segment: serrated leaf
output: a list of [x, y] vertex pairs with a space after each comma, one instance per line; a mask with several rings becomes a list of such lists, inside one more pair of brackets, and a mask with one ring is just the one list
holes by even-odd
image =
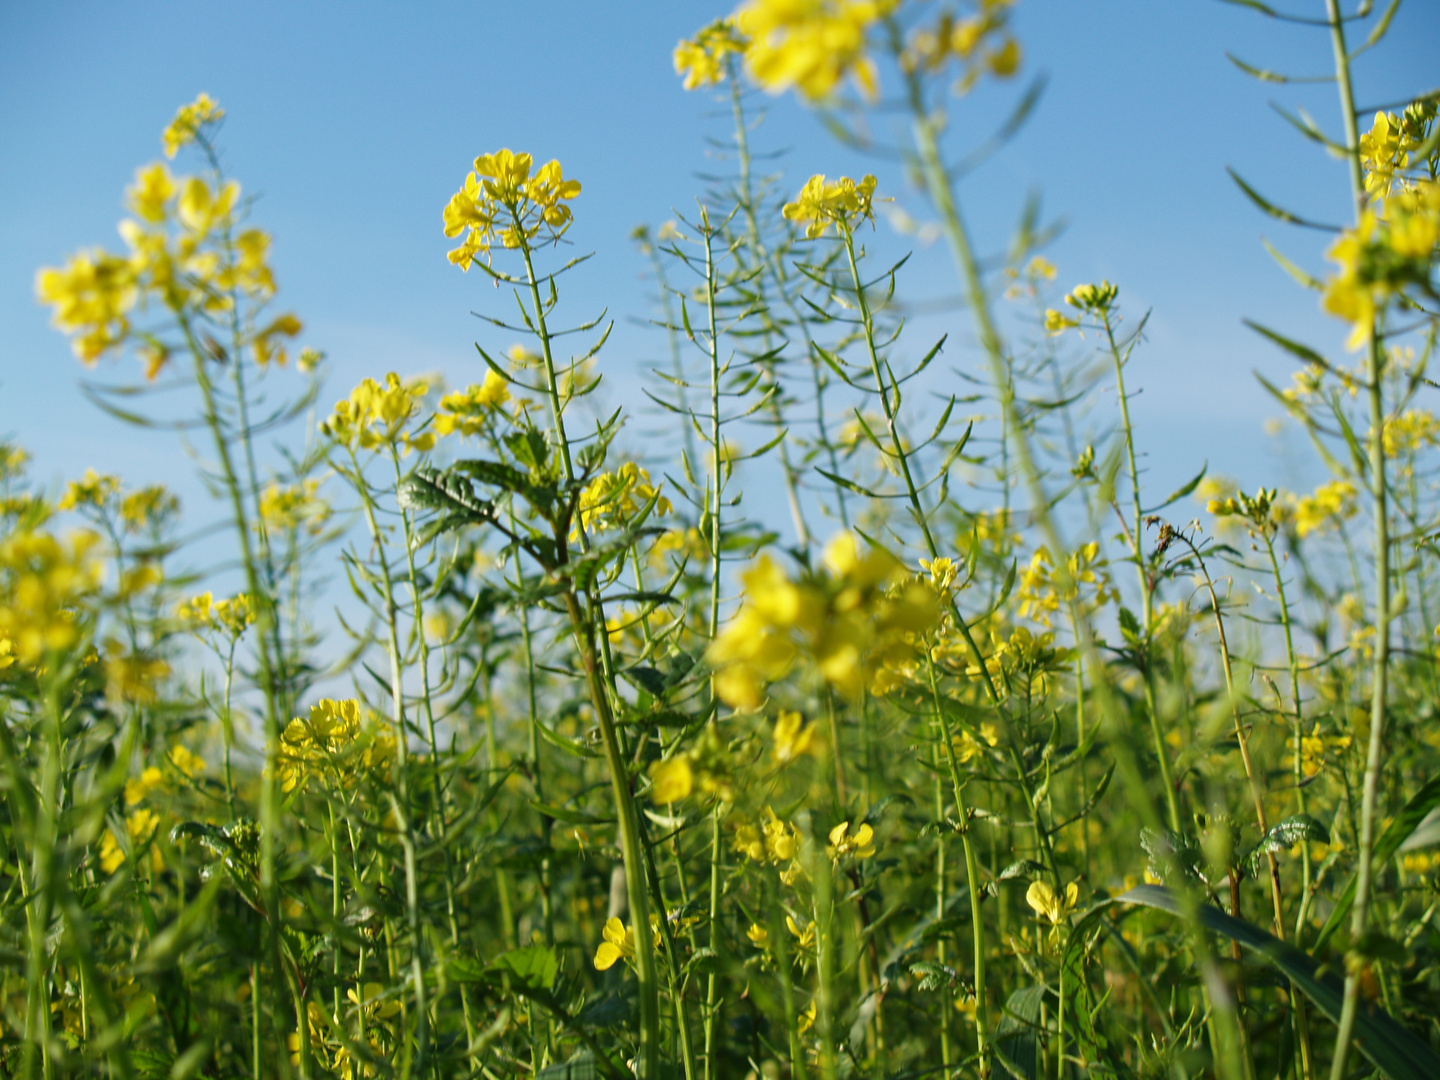
[[1289, 851], [1295, 844], [1308, 840], [1329, 844], [1329, 833], [1321, 823], [1308, 815], [1300, 814], [1286, 818], [1272, 827], [1266, 835], [1247, 856], [1246, 861], [1249, 872], [1254, 877], [1258, 872], [1263, 860], [1271, 853], [1278, 854]]

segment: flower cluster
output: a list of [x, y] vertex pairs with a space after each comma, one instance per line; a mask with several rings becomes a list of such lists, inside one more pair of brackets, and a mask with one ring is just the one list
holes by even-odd
[[1094, 605], [1097, 609], [1118, 598], [1118, 591], [1113, 588], [1099, 558], [1099, 544], [1091, 541], [1068, 555], [1063, 572], [1055, 572], [1053, 557], [1046, 546], [1038, 547], [1029, 564], [1021, 574], [1018, 584], [1021, 617], [1031, 618], [1048, 627], [1051, 615], [1059, 611], [1062, 603], [1067, 604], [1079, 597], [1080, 585], [1094, 585], [1096, 593]]
[[753, 863], [764, 865], [785, 865], [779, 877], [785, 885], [793, 885], [800, 875], [801, 868], [798, 858], [800, 847], [800, 836], [794, 826], [780, 819], [771, 807], [766, 806], [763, 820], [758, 826], [742, 822], [737, 826], [732, 848]]
[[675, 48], [673, 57], [676, 73], [684, 76], [684, 90], [690, 90], [719, 83], [727, 77], [731, 56], [745, 53], [748, 42], [737, 30], [733, 19], [720, 19], [702, 29], [693, 39], [681, 41]]
[[627, 462], [615, 470], [599, 474], [586, 487], [581, 494], [578, 507], [578, 524], [588, 532], [636, 524], [638, 514], [653, 503], [653, 511], [663, 516], [671, 513], [672, 505], [652, 483], [648, 471], [632, 462]]
[[255, 614], [248, 594], [242, 593], [228, 599], [214, 600], [212, 593], [207, 591], [179, 604], [176, 613], [177, 618], [195, 633], [204, 630], [218, 630], [232, 639], [240, 637], [255, 620]]
[[873, 828], [867, 823], [861, 823], [852, 834], [849, 821], [845, 821], [832, 828], [828, 836], [827, 855], [834, 861], [849, 858], [861, 860], [873, 857], [875, 852]]
[[1377, 112], [1370, 130], [1359, 137], [1359, 150], [1362, 166], [1365, 171], [1365, 190], [1370, 197], [1381, 199], [1388, 198], [1397, 183], [1403, 184], [1405, 171], [1412, 165], [1411, 155], [1424, 143], [1427, 125], [1436, 117], [1436, 103], [1432, 100], [1411, 104], [1402, 116], [1386, 112]]
[[882, 550], [874, 547], [862, 555], [853, 535], [845, 531], [832, 540], [824, 551], [824, 570], [793, 581], [765, 554], [740, 576], [745, 587], [743, 606], [712, 643], [707, 656], [716, 669], [715, 684], [718, 695], [734, 708], [755, 709], [763, 703], [766, 684], [783, 677], [802, 656], [814, 663], [822, 679], [848, 696], [858, 696], [886, 661], [914, 653], [916, 636], [935, 628], [941, 616], [935, 590], [907, 576], [899, 562]]
[[100, 867], [107, 874], [114, 875], [127, 860], [127, 847], [131, 854], [149, 845], [150, 865], [154, 873], [164, 873], [165, 863], [159, 848], [152, 843], [160, 823], [160, 816], [153, 810], [141, 807], [125, 819], [126, 846], [122, 847], [112, 830], [108, 829], [102, 834], [99, 855]]
[[429, 392], [428, 384], [422, 380], [403, 382], [395, 372], [386, 374], [384, 386], [368, 377], [354, 388], [348, 398], [337, 402], [331, 417], [321, 425], [322, 432], [339, 444], [351, 450], [358, 448], [369, 450], [400, 444], [407, 450], [427, 451], [433, 448], [435, 437], [431, 431], [412, 435], [404, 430], [411, 419], [418, 414], [421, 400]]
[[1355, 484], [1347, 480], [1337, 480], [1321, 485], [1311, 494], [1297, 499], [1294, 514], [1296, 531], [1301, 539], [1323, 528], [1354, 516], [1358, 509]]
[[1427, 180], [1365, 209], [1356, 228], [1345, 230], [1326, 254], [1340, 268], [1325, 284], [1321, 305], [1328, 312], [1351, 323], [1352, 331], [1346, 345], [1355, 350], [1372, 338], [1376, 320], [1393, 298], [1412, 288], [1435, 295], [1431, 279], [1440, 243], [1440, 181]]
[[100, 539], [94, 532], [81, 530], [62, 540], [47, 532], [22, 531], [0, 539], [0, 637], [10, 641], [15, 658], [31, 667], [42, 661], [48, 652], [60, 652], [74, 647], [82, 637], [82, 608], [101, 585], [102, 569], [93, 552]]
[[1234, 517], [1244, 519], [1256, 533], [1262, 535], [1271, 534], [1288, 515], [1287, 505], [1278, 498], [1277, 489], [1260, 487], [1253, 496], [1248, 496], [1242, 491], [1237, 490], [1233, 496], [1209, 499], [1206, 510], [1219, 518]]
[[180, 148], [196, 140], [207, 126], [218, 123], [226, 114], [207, 93], [201, 92], [193, 102], [180, 108], [172, 121], [161, 134], [166, 158], [173, 159]]
[[463, 436], [473, 436], [484, 430], [493, 414], [511, 400], [507, 380], [492, 370], [487, 370], [483, 383], [469, 386], [466, 390], [453, 392], [442, 397], [434, 425], [435, 435], [443, 437], [457, 432]]
[[806, 224], [806, 238], [813, 239], [823, 236], [832, 225], [843, 235], [852, 231], [856, 223], [873, 219], [873, 201], [876, 179], [873, 175], [866, 175], [858, 184], [850, 177], [841, 177], [838, 181], [828, 182], [823, 174], [816, 174], [809, 179], [794, 201], [783, 206], [783, 214], [786, 219]]
[[318, 776], [334, 788], [360, 774], [385, 773], [395, 750], [394, 737], [388, 734], [377, 734], [367, 740], [361, 739], [362, 725], [360, 704], [354, 699], [338, 701], [326, 699], [312, 707], [308, 717], [292, 719], [281, 734], [278, 755], [277, 775], [285, 793], [301, 787], [313, 776]]
[[939, 71], [955, 60], [961, 65], [963, 73], [955, 88], [957, 93], [966, 93], [986, 70], [998, 78], [1007, 78], [1014, 75], [1020, 66], [1021, 52], [1019, 44], [1008, 32], [1008, 16], [1013, 0], [983, 0], [975, 14], [959, 19], [950, 11], [943, 12], [934, 26], [921, 28], [914, 32], [900, 58], [901, 67], [907, 71]]
[[747, 67], [754, 80], [775, 94], [793, 87], [811, 102], [829, 97], [845, 78], [853, 78], [864, 94], [872, 98], [879, 92], [876, 66], [866, 51], [867, 32], [895, 8], [897, 0], [750, 0], [734, 13], [734, 26], [751, 41], [745, 53]]
[[331, 515], [331, 507], [318, 493], [320, 479], [310, 479], [294, 485], [269, 484], [261, 493], [258, 506], [260, 519], [269, 530], [278, 533], [288, 533], [304, 527], [311, 536], [320, 535]]
[[453, 196], [443, 211], [444, 234], [451, 239], [465, 233], [463, 243], [448, 254], [449, 260], [467, 272], [477, 253], [488, 254], [496, 241], [506, 248], [519, 248], [545, 230], [551, 240], [560, 238], [573, 218], [567, 202], [580, 194], [582, 185], [575, 179], [565, 179], [559, 161], [551, 160], [532, 174], [533, 156], [503, 149], [477, 157], [462, 189]]
[[[131, 313], [153, 302], [171, 311], [213, 316], [232, 311], [241, 295], [262, 304], [275, 294], [275, 282], [268, 260], [271, 238], [260, 229], [239, 229], [240, 186], [232, 181], [213, 184], [200, 176], [174, 176], [163, 161], [139, 169], [128, 193], [128, 205], [135, 218], [122, 221], [118, 228], [130, 251], [122, 256], [99, 249], [78, 253], [63, 267], [41, 269], [35, 282], [39, 299], [53, 308], [54, 324], [72, 336], [76, 356], [87, 365], [135, 338], [148, 380], [154, 378], [168, 361], [171, 349], [156, 333], [133, 333]], [[260, 326], [246, 329], [245, 342], [259, 365], [287, 362], [285, 340], [301, 333], [301, 322], [292, 314], [283, 314]], [[195, 103], [184, 108], [165, 134], [167, 154], [195, 138], [202, 128], [224, 114], [203, 94]]]

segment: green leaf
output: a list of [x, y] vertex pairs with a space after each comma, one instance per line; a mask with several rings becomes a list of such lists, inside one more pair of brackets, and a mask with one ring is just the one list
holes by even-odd
[[1144, 514], [1152, 514], [1168, 507], [1188, 495], [1196, 489], [1207, 473], [1208, 467], [1208, 461], [1193, 478], [1170, 494], [1162, 503], [1153, 508], [1143, 511]]
[[548, 460], [549, 448], [545, 437], [537, 431], [519, 431], [504, 435], [504, 442], [518, 461], [532, 469], [542, 469]]
[[1227, 166], [1227, 171], [1235, 182], [1257, 207], [1270, 216], [1289, 223], [1330, 232], [1340, 232], [1336, 227], [1309, 221], [1271, 203], [1244, 181], [1234, 169]]
[[996, 1058], [1006, 1071], [1019, 1080], [1038, 1080], [1040, 1058], [1038, 1037], [1041, 1008], [1045, 993], [1044, 986], [1032, 986], [1012, 993], [1005, 1006], [1005, 1011], [995, 1031]]
[[559, 961], [553, 949], [539, 944], [533, 944], [501, 954], [489, 966], [494, 970], [507, 972], [517, 978], [528, 988], [549, 990], [553, 986], [559, 970]]
[[398, 485], [396, 495], [398, 503], [402, 509], [422, 511], [427, 510], [439, 510], [476, 523], [493, 520], [493, 504], [477, 498], [469, 481], [439, 470], [420, 467]]
[[1323, 825], [1308, 815], [1298, 814], [1287, 818], [1277, 823], [1247, 856], [1246, 860], [1249, 873], [1252, 877], [1258, 875], [1261, 864], [1270, 853], [1278, 854], [1289, 851], [1295, 844], [1308, 840], [1329, 844], [1329, 834]]
[[[1207, 929], [1223, 935], [1268, 960], [1332, 1022], [1338, 1022], [1343, 1003], [1344, 983], [1335, 973], [1322, 972], [1313, 957], [1248, 922], [1233, 917], [1208, 904], [1200, 907], [1197, 916]], [[1362, 1004], [1355, 1021], [1355, 1044], [1388, 1080], [1431, 1080], [1440, 1075], [1440, 1058], [1423, 1042], [1379, 1008]], [[1184, 914], [1178, 899], [1164, 887], [1141, 885], [1118, 897], [1118, 902], [1143, 905], [1178, 915]]]
[[882, 498], [882, 496], [861, 486], [854, 482], [817, 466], [816, 471], [833, 483], [852, 492], [872, 498]]
[[[1432, 810], [1440, 805], [1440, 777], [1436, 777], [1423, 786], [1409, 801], [1377, 840], [1373, 849], [1372, 863], [1378, 865], [1389, 860]], [[1352, 874], [1315, 942], [1313, 949], [1318, 953], [1345, 921], [1354, 903], [1357, 879]]]
[[1292, 340], [1249, 319], [1241, 320], [1247, 326], [1305, 362], [1317, 365], [1328, 370], [1329, 366], [1324, 357], [1312, 348]]

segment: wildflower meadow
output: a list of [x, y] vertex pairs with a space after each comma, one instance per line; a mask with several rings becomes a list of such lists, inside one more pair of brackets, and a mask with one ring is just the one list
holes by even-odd
[[[1344, 179], [1345, 220], [1311, 219], [1309, 190], [1262, 191], [1235, 172], [1245, 211], [1270, 228], [1279, 267], [1345, 334], [1319, 346], [1261, 309], [1249, 313], [1255, 341], [1292, 365], [1293, 379], [1245, 387], [1283, 414], [1321, 482], [1294, 492], [1210, 476], [1199, 445], [1186, 484], [1153, 490], [1133, 409], [1147, 320], [1122, 281], [1074, 281], [1047, 257], [1048, 227], [1023, 208], [1003, 251], [980, 246], [965, 181], [1037, 108], [1010, 0], [746, 0], [674, 48], [675, 77], [731, 125], [692, 206], [633, 236], [656, 301], [648, 331], [665, 357], [634, 401], [604, 397], [613, 315], [566, 299], [599, 207], [567, 163], [534, 153], [518, 115], [507, 147], [454, 145], [453, 197], [432, 209], [436, 258], [476, 287], [473, 378], [458, 386], [403, 368], [333, 387], [326, 356], [278, 285], [284, 268], [225, 136], [247, 118], [201, 92], [163, 127], [155, 161], [139, 146], [118, 242], [55, 254], [34, 287], [80, 364], [108, 374], [93, 406], [191, 447], [211, 506], [126, 481], [123, 454], [47, 491], [16, 441], [0, 444], [0, 1066], [6, 1076], [771, 1080], [813, 1078], [1432, 1080], [1440, 1076], [1440, 532], [1438, 389], [1428, 372], [1440, 332], [1440, 90], [1362, 113], [1350, 73], [1359, 53], [1384, 49], [1400, 0], [1234, 0], [1310, 50], [1305, 73], [1236, 64], [1262, 86], [1304, 76], [1334, 94], [1329, 115], [1286, 114], [1321, 164], [1303, 183]], [[854, 177], [764, 144], [759, 111], [793, 97], [849, 151], [873, 152], [874, 170]], [[898, 192], [918, 193], [949, 281], [920, 283], [876, 243]], [[1011, 95], [1013, 114], [997, 135], [965, 127], [978, 89]], [[198, 519], [231, 563], [213, 579], [191, 569]], [[939, 318], [909, 319], [904, 298], [948, 290], [964, 300]], [[1287, 253], [1287, 233], [1324, 236], [1324, 259]], [[768, 477], [769, 500], [740, 481]]]

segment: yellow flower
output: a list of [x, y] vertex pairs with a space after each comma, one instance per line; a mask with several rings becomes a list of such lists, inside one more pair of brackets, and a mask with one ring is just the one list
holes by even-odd
[[873, 199], [877, 178], [867, 174], [858, 184], [848, 176], [827, 184], [824, 174], [815, 174], [807, 182], [794, 201], [783, 206], [783, 216], [789, 220], [806, 223], [806, 237], [812, 239], [822, 236], [829, 227], [834, 226], [848, 233], [857, 222], [873, 218]]
[[122, 499], [120, 507], [121, 519], [128, 531], [135, 532], [141, 531], [153, 523], [175, 512], [179, 504], [177, 498], [160, 485], [153, 485], [131, 492]]
[[802, 1036], [809, 1031], [813, 1026], [816, 1020], [817, 1014], [817, 1008], [816, 1003], [813, 999], [805, 1010], [798, 1015], [797, 1020], [797, 1033]]
[[385, 751], [393, 749], [389, 736], [380, 736], [373, 739], [358, 758], [350, 752], [361, 732], [360, 703], [353, 699], [339, 700], [323, 699], [310, 709], [308, 718], [293, 718], [280, 734], [277, 773], [284, 791], [288, 792], [304, 784], [311, 775], [323, 774], [331, 781], [339, 781], [352, 774], [357, 767], [368, 770], [386, 767]]
[[878, 94], [876, 66], [866, 53], [866, 33], [896, 6], [895, 0], [750, 0], [735, 12], [734, 23], [739, 32], [751, 40], [746, 52], [747, 67], [754, 79], [774, 94], [793, 87], [811, 101], [830, 96], [842, 80], [852, 77], [868, 98]]
[[167, 758], [174, 767], [185, 776], [192, 779], [200, 775], [205, 771], [206, 765], [204, 759], [196, 755], [180, 744], [170, 747]]
[[167, 218], [169, 204], [174, 197], [177, 189], [174, 180], [167, 167], [162, 163], [155, 163], [137, 171], [135, 185], [127, 192], [130, 209], [146, 221], [153, 223], [163, 222]]
[[1355, 485], [1348, 480], [1338, 480], [1319, 486], [1312, 495], [1302, 497], [1296, 502], [1294, 519], [1297, 532], [1301, 539], [1323, 528], [1354, 516], [1358, 511]]
[[80, 481], [70, 482], [56, 507], [61, 510], [71, 510], [88, 506], [102, 509], [110, 499], [120, 488], [120, 480], [117, 476], [97, 474], [94, 469], [88, 469]]
[[[1118, 295], [1118, 288], [1107, 281], [1102, 281], [1101, 285], [1087, 284], [1078, 285], [1065, 297], [1066, 303], [1086, 313], [1098, 315], [1108, 311], [1113, 305]], [[1049, 320], [1047, 314], [1047, 325]]]
[[1069, 317], [1054, 309], [1047, 309], [1045, 313], [1045, 320], [1044, 325], [1048, 336], [1057, 336], [1068, 329], [1080, 327], [1081, 323], [1079, 319]]
[[607, 970], [620, 960], [632, 961], [635, 957], [635, 941], [633, 929], [627, 926], [618, 918], [613, 917], [606, 921], [603, 931], [603, 941], [597, 948], [593, 961], [594, 967], [601, 971]]
[[755, 947], [763, 949], [767, 947], [769, 943], [769, 930], [757, 923], [752, 923], [747, 932], [747, 937]]
[[[952, 745], [956, 759], [959, 763], [966, 764], [982, 754], [982, 749], [979, 742], [968, 732], [961, 732], [952, 737]], [[995, 724], [990, 721], [983, 721], [978, 729], [981, 740], [991, 747], [997, 746], [998, 734]]]
[[685, 76], [683, 86], [686, 91], [721, 82], [726, 77], [729, 56], [744, 53], [747, 43], [737, 31], [732, 20], [722, 19], [712, 23], [700, 31], [693, 40], [682, 40], [675, 48], [673, 57], [676, 73]]
[[694, 784], [694, 773], [688, 757], [684, 755], [678, 755], [667, 761], [657, 761], [650, 767], [649, 774], [651, 782], [651, 798], [653, 802], [663, 805], [675, 803], [687, 798], [692, 792]]
[[283, 533], [297, 530], [303, 525], [312, 536], [321, 533], [331, 514], [330, 505], [317, 495], [320, 479], [310, 479], [296, 485], [269, 484], [261, 494], [259, 504], [260, 517], [265, 526], [272, 531]]
[[721, 699], [735, 708], [755, 709], [763, 702], [765, 685], [783, 676], [799, 656], [808, 656], [823, 679], [849, 697], [856, 697], [874, 682], [878, 671], [916, 653], [918, 637], [937, 623], [940, 613], [935, 591], [905, 575], [901, 564], [881, 549], [872, 547], [861, 557], [852, 533], [840, 533], [824, 550], [824, 568], [793, 582], [764, 554], [741, 575], [746, 601], [708, 649], [707, 658], [716, 670], [716, 689]]
[[[651, 482], [649, 472], [632, 462], [627, 462], [614, 471], [598, 474], [581, 493], [578, 509], [578, 525], [588, 532], [613, 527], [621, 527], [634, 523], [637, 514], [654, 500], [653, 511], [661, 515], [670, 514], [672, 505]], [[578, 529], [571, 535], [578, 535]]]
[[786, 924], [789, 931], [796, 940], [795, 944], [798, 952], [809, 952], [815, 949], [817, 942], [817, 930], [816, 923], [811, 919], [803, 929], [796, 923], [793, 917], [787, 914], [786, 919]]
[[582, 191], [579, 181], [564, 178], [559, 162], [552, 160], [531, 175], [533, 159], [529, 154], [516, 154], [504, 149], [477, 157], [464, 184], [446, 206], [442, 215], [445, 235], [452, 238], [466, 232], [465, 241], [448, 255], [449, 260], [467, 271], [476, 253], [487, 253], [497, 240], [506, 248], [516, 248], [548, 227], [551, 239], [558, 239], [573, 218], [567, 203]]
[[141, 771], [140, 777], [133, 777], [127, 781], [125, 788], [125, 801], [129, 806], [143, 801], [153, 791], [163, 786], [164, 782], [164, 773], [158, 767], [149, 766]]
[[331, 416], [321, 427], [323, 433], [348, 448], [376, 449], [381, 446], [401, 443], [404, 426], [418, 413], [421, 399], [428, 393], [429, 387], [424, 380], [414, 379], [404, 382], [394, 371], [386, 374], [384, 387], [369, 377], [355, 387], [348, 398], [337, 402]]
[[1078, 884], [1072, 881], [1065, 886], [1063, 893], [1057, 893], [1049, 883], [1044, 881], [1035, 881], [1030, 885], [1026, 895], [1027, 902], [1039, 917], [1047, 919], [1053, 925], [1058, 925], [1065, 920], [1078, 904]]
[[795, 858], [799, 848], [799, 834], [794, 828], [778, 818], [773, 809], [767, 806], [766, 811], [767, 819], [762, 827], [764, 835], [765, 853], [767, 859], [773, 863], [790, 862]]
[[148, 657], [139, 653], [124, 653], [115, 650], [106, 658], [105, 669], [108, 695], [114, 700], [145, 704], [153, 703], [158, 699], [156, 684], [170, 673], [170, 667], [163, 659]]
[[[125, 825], [131, 851], [150, 842], [154, 836], [160, 823], [159, 815], [147, 808], [141, 808], [126, 818]], [[100, 861], [101, 869], [108, 874], [115, 874], [127, 859], [126, 852], [108, 828], [101, 836]], [[157, 873], [163, 872], [165, 867], [164, 860], [157, 846], [150, 849], [152, 870]]]
[[465, 436], [475, 435], [483, 431], [492, 411], [498, 409], [510, 401], [508, 382], [493, 370], [487, 370], [483, 384], [470, 386], [464, 391], [453, 392], [441, 398], [440, 411], [435, 420], [435, 433], [442, 437], [457, 432]]
[[862, 823], [853, 834], [848, 833], [850, 823], [846, 821], [834, 827], [829, 833], [827, 853], [831, 859], [839, 859], [846, 856], [852, 856], [858, 859], [865, 859], [873, 856], [876, 850], [873, 843], [873, 830], [870, 825]]
[[17, 532], [0, 540], [0, 636], [12, 642], [13, 654], [23, 665], [34, 666], [49, 652], [67, 651], [81, 640], [83, 607], [100, 585], [102, 569], [91, 553], [100, 538], [92, 532], [78, 531], [63, 542], [47, 532]]
[[782, 766], [790, 763], [808, 751], [812, 745], [815, 729], [813, 725], [805, 726], [801, 713], [790, 711], [781, 711], [778, 717], [773, 730], [774, 743], [773, 754], [776, 764]]
[[764, 862], [766, 858], [766, 851], [764, 841], [760, 830], [750, 824], [740, 824], [737, 828], [733, 847], [735, 851], [743, 854], [753, 862]]
[[202, 91], [193, 102], [181, 108], [162, 134], [162, 139], [166, 157], [173, 158], [178, 150], [194, 140], [205, 125], [216, 123], [224, 117], [225, 113], [207, 94]]

